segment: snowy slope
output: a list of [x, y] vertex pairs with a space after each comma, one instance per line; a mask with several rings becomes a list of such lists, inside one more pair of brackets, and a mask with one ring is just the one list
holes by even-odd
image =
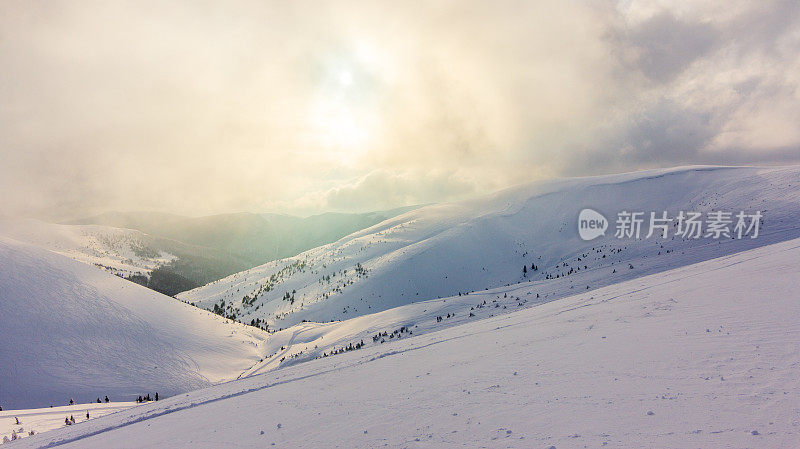
[[799, 447], [800, 370], [800, 264], [800, 238], [609, 286], [549, 303], [415, 337], [401, 339], [176, 396], [63, 429], [22, 439], [14, 447], [222, 447], [235, 442], [240, 447], [379, 447], [625, 447]]
[[87, 421], [86, 415], [89, 414], [89, 419], [94, 419], [139, 405], [137, 402], [111, 402], [107, 403], [90, 403], [33, 409], [0, 411], [0, 441], [6, 442], [4, 438], [8, 438], [9, 442], [14, 440], [14, 433], [19, 438], [30, 436], [30, 431], [34, 434], [65, 427], [65, 418], [74, 417], [77, 423]]
[[0, 219], [0, 235], [56, 252], [82, 262], [97, 266], [125, 277], [133, 275], [147, 275], [155, 268], [176, 259], [174, 255], [163, 251], [155, 251], [148, 246], [149, 236], [135, 230], [96, 225], [67, 225], [53, 224], [31, 219]]
[[107, 395], [116, 400], [131, 400], [140, 394], [159, 392], [163, 397], [236, 377], [260, 358], [259, 346], [267, 336], [260, 330], [233, 323], [85, 264], [46, 250], [0, 236], [0, 361], [0, 406], [6, 409], [66, 404], [71, 397], [82, 403]]
[[[273, 330], [307, 321], [326, 322], [377, 312], [418, 301], [523, 282], [538, 282], [550, 277], [568, 276], [560, 291], [551, 293], [550, 299], [574, 293], [576, 288], [593, 288], [800, 236], [800, 167], [768, 168], [689, 167], [607, 176], [549, 181], [520, 186], [482, 199], [458, 203], [429, 206], [399, 216], [325, 246], [239, 273], [183, 294], [179, 298], [248, 323], [255, 319], [266, 321]], [[680, 210], [706, 212], [716, 210], [765, 214], [758, 239], [615, 239], [613, 226], [617, 213], [624, 210], [676, 214]], [[577, 213], [586, 206], [601, 212], [613, 223], [605, 236], [586, 243], [577, 236]], [[535, 264], [539, 270], [524, 275], [521, 267]]]

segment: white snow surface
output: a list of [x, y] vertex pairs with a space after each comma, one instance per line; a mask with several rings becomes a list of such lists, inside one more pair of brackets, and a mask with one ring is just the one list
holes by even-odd
[[0, 235], [46, 249], [123, 276], [138, 275], [148, 275], [154, 269], [175, 259], [174, 255], [164, 252], [152, 255], [152, 250], [147, 249], [146, 234], [135, 230], [96, 225], [67, 225], [48, 223], [33, 219], [24, 219], [2, 218], [0, 222]]
[[76, 423], [88, 421], [85, 414], [89, 413], [89, 419], [93, 419], [133, 407], [140, 404], [136, 402], [104, 402], [98, 403], [76, 404], [72, 405], [34, 409], [0, 411], [0, 442], [5, 437], [12, 441], [14, 433], [20, 438], [30, 437], [30, 432], [39, 433], [68, 426], [64, 419], [74, 416]]
[[[15, 442], [14, 448], [66, 446], [81, 448], [132, 447], [349, 447], [645, 447], [800, 447], [800, 293], [800, 239], [794, 239], [615, 284], [547, 303], [457, 325], [418, 336], [400, 338], [333, 357], [318, 359], [176, 396]], [[534, 282], [515, 286], [514, 295], [524, 298], [538, 289]], [[478, 295], [465, 297], [477, 305]], [[362, 325], [351, 319], [353, 329]]]
[[[268, 322], [272, 331], [304, 322], [330, 322], [378, 312], [419, 301], [524, 282], [543, 282], [547, 276], [567, 276], [559, 291], [550, 291], [550, 300], [583, 290], [591, 289], [776, 242], [800, 237], [800, 166], [770, 168], [693, 166], [596, 177], [556, 180], [523, 185], [477, 200], [425, 207], [403, 214], [329, 244], [286, 259], [271, 262], [178, 295], [181, 299], [209, 310], [223, 302], [227, 313], [246, 323], [257, 318]], [[711, 211], [761, 213], [765, 214], [758, 239], [702, 239], [662, 238], [618, 239], [613, 236], [617, 212], [628, 211], [667, 213], [674, 218], [680, 210], [706, 213]], [[581, 241], [576, 230], [579, 210], [589, 207], [604, 214], [611, 224], [605, 236], [589, 242]], [[538, 265], [539, 270], [523, 276], [522, 266]], [[294, 301], [284, 299], [287, 294], [294, 297]]]
[[0, 390], [0, 405], [4, 410], [67, 404], [71, 397], [77, 402], [87, 402], [106, 395], [117, 401], [129, 401], [142, 394], [159, 392], [162, 397], [172, 395], [236, 377], [260, 359], [261, 345], [268, 336], [265, 332], [227, 320], [115, 276], [97, 268], [41, 248], [0, 236]]

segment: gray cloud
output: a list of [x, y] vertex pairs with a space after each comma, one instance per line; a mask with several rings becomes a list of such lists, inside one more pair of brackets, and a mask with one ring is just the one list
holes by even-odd
[[721, 44], [719, 32], [712, 23], [690, 22], [678, 20], [671, 12], [664, 11], [625, 31], [625, 35], [619, 44], [629, 46], [633, 61], [632, 68], [640, 71], [647, 77], [658, 83], [663, 83], [671, 80], [682, 72], [694, 61], [710, 52], [713, 48]]
[[560, 165], [562, 172], [584, 174], [683, 164], [741, 164], [796, 163], [800, 160], [800, 133], [790, 123], [800, 120], [800, 57], [800, 9], [795, 2], [724, 3], [706, 2], [701, 11], [694, 11], [685, 4], [675, 4], [675, 10], [656, 9], [647, 13], [622, 11], [623, 21], [612, 23], [609, 40], [622, 72], [614, 78], [623, 81], [635, 94], [632, 103], [608, 108], [615, 113], [606, 116], [587, 133], [595, 138], [592, 143], [580, 142], [569, 147], [565, 161]]
[[370, 173], [352, 183], [336, 187], [330, 190], [324, 195], [322, 206], [335, 210], [360, 210], [367, 204], [376, 209], [386, 209], [402, 205], [424, 204], [434, 202], [461, 199], [469, 196], [475, 193], [475, 187], [470, 183], [460, 179], [452, 173], [396, 173], [379, 170]]
[[155, 209], [190, 215], [242, 210], [310, 213], [328, 210], [364, 210], [459, 198], [538, 178], [698, 163], [800, 163], [800, 4], [791, 1], [627, 2], [610, 3], [582, 2], [286, 2], [240, 1], [224, 5], [213, 2], [85, 2], [7, 1], [0, 19], [0, 205], [2, 213], [64, 218], [113, 209]]
[[606, 131], [608, 135], [603, 139], [597, 141], [590, 149], [586, 150], [572, 160], [570, 164], [578, 174], [589, 174], [599, 169], [609, 172], [626, 170], [632, 167], [687, 165], [687, 161], [697, 161], [699, 155], [716, 133], [708, 112], [683, 109], [672, 101], [662, 99], [642, 111], [625, 117], [622, 123], [616, 124]]

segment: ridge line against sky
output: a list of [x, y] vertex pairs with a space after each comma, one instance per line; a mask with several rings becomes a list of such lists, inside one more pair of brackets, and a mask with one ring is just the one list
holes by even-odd
[[22, 215], [63, 220], [114, 210], [152, 210], [194, 216], [245, 210], [307, 215], [329, 211], [360, 212], [467, 198], [536, 179], [694, 164], [800, 164], [800, 24], [800, 1], [602, 1], [281, 2], [123, 1], [54, 1], [2, 0], [0, 9], [0, 215]]

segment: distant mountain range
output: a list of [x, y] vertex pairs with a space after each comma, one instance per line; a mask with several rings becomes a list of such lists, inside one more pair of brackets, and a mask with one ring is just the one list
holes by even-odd
[[236, 213], [199, 217], [190, 217], [158, 212], [110, 212], [64, 223], [68, 226], [94, 225], [135, 230], [145, 234], [140, 240], [144, 248], [153, 254], [168, 253], [175, 257], [147, 272], [125, 276], [160, 292], [171, 295], [208, 283], [234, 273], [277, 259], [293, 256], [309, 249], [335, 241], [354, 232], [364, 229], [400, 214], [415, 209], [420, 206], [410, 206], [390, 210], [365, 213], [328, 213], [306, 217], [275, 214]]
[[[273, 330], [284, 329], [305, 321], [322, 323], [343, 320], [394, 308], [422, 300], [445, 297], [525, 282], [540, 283], [539, 296], [548, 300], [756, 247], [800, 237], [800, 167], [680, 167], [614, 175], [534, 182], [473, 200], [428, 206], [398, 216], [328, 244], [285, 259], [276, 260], [176, 296], [180, 299], [246, 323], [265, 323]], [[670, 223], [669, 238], [647, 237], [650, 212], [676, 217], [680, 211], [694, 211], [706, 218], [712, 211], [763, 213], [758, 239], [675, 237], [675, 220]], [[578, 215], [585, 207], [601, 212], [609, 222], [605, 235], [590, 241], [581, 240], [577, 231]], [[641, 212], [646, 219], [639, 238], [615, 238], [616, 215], [623, 211]]]

